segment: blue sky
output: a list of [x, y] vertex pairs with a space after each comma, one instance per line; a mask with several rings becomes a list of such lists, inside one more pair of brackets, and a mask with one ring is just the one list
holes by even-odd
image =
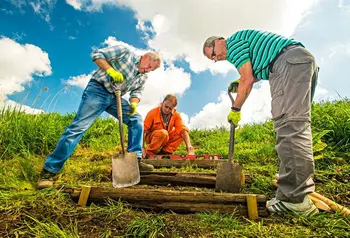
[[[344, 71], [350, 62], [350, 5], [349, 1], [317, 0], [300, 1], [297, 5], [294, 1], [266, 0], [259, 3], [235, 1], [193, 1], [117, 0], [84, 1], [80, 0], [32, 0], [5, 0], [0, 2], [0, 51], [4, 53], [0, 63], [0, 106], [22, 104], [47, 112], [57, 111], [63, 114], [76, 111], [80, 102], [81, 95], [91, 73], [96, 67], [89, 57], [93, 48], [116, 44], [126, 44], [142, 53], [151, 49], [159, 51], [163, 56], [164, 64], [160, 69], [150, 75], [140, 106], [140, 112], [144, 115], [150, 109], [156, 106], [167, 93], [174, 93], [179, 96], [179, 104], [177, 110], [181, 112], [186, 123], [192, 128], [209, 128], [226, 124], [226, 118], [229, 108], [229, 101], [225, 91], [229, 82], [237, 78], [238, 74], [232, 65], [225, 62], [214, 64], [202, 56], [201, 48], [205, 39], [212, 35], [229, 36], [239, 29], [253, 28], [271, 31], [292, 37], [303, 42], [315, 56], [321, 68], [320, 79], [316, 94], [316, 100], [330, 100], [338, 98], [338, 93], [344, 97], [349, 97], [350, 79]], [[270, 108], [269, 87], [267, 81], [256, 85], [242, 112], [243, 116], [242, 123], [258, 122], [270, 118]], [[209, 18], [209, 13], [216, 16]], [[43, 90], [47, 86], [48, 91]]]

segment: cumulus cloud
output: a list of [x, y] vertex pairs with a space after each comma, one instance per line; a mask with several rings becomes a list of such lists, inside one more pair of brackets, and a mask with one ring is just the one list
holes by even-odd
[[[242, 109], [241, 114], [242, 118], [239, 124], [256, 123], [263, 122], [270, 118], [271, 118], [271, 101], [269, 83], [266, 81], [257, 83], [253, 88], [250, 95], [244, 105]], [[212, 102], [204, 106], [201, 111], [190, 118], [188, 122], [188, 126], [192, 129], [205, 129], [214, 128], [218, 126], [228, 127], [227, 117], [231, 103], [230, 99], [226, 92], [221, 92], [216, 103]], [[237, 95], [233, 95], [234, 98]]]
[[12, 107], [15, 103], [7, 100], [7, 96], [16, 92], [20, 92], [24, 90], [24, 86], [28, 85], [33, 80], [33, 76], [43, 77], [51, 74], [51, 64], [47, 53], [37, 46], [30, 44], [24, 44], [22, 45], [11, 39], [4, 37], [0, 38], [0, 52], [2, 52], [2, 56], [0, 59], [0, 105], [4, 106], [6, 102]]
[[9, 100], [5, 98], [2, 98], [0, 94], [0, 108], [7, 108], [5, 109], [20, 111], [29, 114], [35, 114], [44, 113], [44, 111], [40, 109], [33, 108], [29, 106], [22, 104], [19, 103], [12, 100]]
[[[204, 58], [202, 54], [202, 46], [205, 39], [211, 35], [221, 35], [225, 37], [229, 36], [237, 30], [244, 28], [253, 28], [272, 31], [289, 36], [292, 34], [302, 18], [304, 12], [310, 8], [314, 2], [313, 0], [308, 0], [296, 3], [291, 0], [238, 1], [228, 0], [217, 1], [213, 0], [203, 1], [194, 1], [180, 0], [176, 1], [166, 0], [161, 1], [155, 0], [146, 0], [142, 1], [134, 0], [103, 0], [95, 1], [73, 0], [74, 3], [66, 2], [76, 8], [79, 3], [79, 9], [87, 11], [101, 11], [103, 5], [115, 5], [119, 7], [126, 7], [132, 9], [135, 13], [135, 17], [139, 20], [138, 29], [148, 34], [148, 45], [153, 48], [161, 51], [165, 59], [170, 62], [176, 59], [183, 59], [189, 63], [190, 67], [193, 72], [200, 72], [209, 68], [213, 73], [226, 73], [230, 70], [234, 70], [232, 66], [225, 62], [219, 64], [215, 64]], [[143, 22], [150, 22], [152, 27], [145, 28]]]
[[69, 85], [73, 86], [77, 86], [81, 88], [85, 88], [87, 85], [92, 75], [93, 74], [87, 74], [89, 75], [83, 74], [82, 75], [76, 76], [72, 76], [68, 79], [66, 83]]
[[[229, 36], [237, 30], [248, 28], [252, 28], [270, 31], [292, 37], [302, 41], [315, 56], [321, 69], [319, 81], [316, 91], [315, 100], [335, 99], [338, 93], [342, 96], [350, 95], [347, 90], [350, 86], [350, 81], [345, 79], [344, 71], [350, 59], [349, 43], [350, 31], [341, 30], [347, 29], [350, 18], [350, 4], [345, 1], [309, 0], [296, 3], [291, 0], [238, 1], [228, 0], [217, 1], [211, 0], [201, 2], [181, 0], [177, 1], [163, 0], [164, 1], [150, 0], [139, 1], [135, 0], [100, 0], [96, 1], [72, 0], [66, 2], [78, 10], [89, 11], [102, 11], [104, 5], [123, 7], [133, 10], [138, 21], [136, 28], [143, 33], [144, 39], [149, 47], [160, 51], [167, 65], [172, 65], [175, 60], [183, 60], [188, 62], [192, 72], [198, 73], [209, 69], [212, 74], [226, 74], [231, 70], [235, 70], [233, 66], [226, 62], [212, 63], [202, 55], [202, 46], [205, 39], [211, 35]], [[267, 82], [263, 82], [254, 88], [242, 111], [242, 123], [257, 122], [270, 117], [270, 97]], [[208, 104], [192, 118], [183, 115], [190, 127], [213, 127], [226, 123], [227, 109], [230, 105], [229, 98], [224, 94], [219, 95], [217, 101]], [[151, 99], [159, 101], [160, 97]]]
[[66, 0], [66, 3], [70, 5], [75, 9], [77, 10], [81, 10], [82, 4], [82, 2], [78, 0]]
[[[320, 0], [318, 5], [306, 15], [296, 32], [295, 37], [302, 40], [305, 45], [315, 56], [317, 62], [320, 67], [319, 80], [319, 86], [316, 91], [315, 99], [319, 100], [336, 99], [336, 98], [350, 96], [348, 88], [350, 88], [350, 81], [346, 71], [350, 61], [350, 31], [344, 29], [349, 29], [350, 15], [350, 1], [334, 1]], [[330, 16], [326, 20], [325, 15]], [[323, 29], [319, 29], [321, 25]]]

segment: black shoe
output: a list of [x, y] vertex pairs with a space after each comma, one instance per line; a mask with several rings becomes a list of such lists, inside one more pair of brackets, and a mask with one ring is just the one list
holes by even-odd
[[54, 182], [54, 176], [55, 178], [56, 174], [50, 172], [44, 169], [43, 169], [40, 175], [40, 178], [37, 185], [37, 189], [43, 189], [47, 188], [52, 187]]
[[138, 158], [138, 163], [140, 172], [141, 171], [152, 171], [154, 170], [154, 166], [149, 164], [143, 163], [141, 159], [142, 158]]
[[156, 154], [161, 155], [172, 155], [172, 153], [161, 150]]

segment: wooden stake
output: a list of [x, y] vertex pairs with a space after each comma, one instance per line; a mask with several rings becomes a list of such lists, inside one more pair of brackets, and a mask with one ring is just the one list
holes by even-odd
[[248, 194], [246, 198], [247, 204], [248, 215], [249, 219], [254, 220], [258, 219], [258, 206], [257, 199], [256, 195], [252, 195]]
[[85, 207], [86, 205], [90, 194], [91, 188], [90, 186], [83, 186], [81, 190], [78, 202], [78, 205], [82, 207]]

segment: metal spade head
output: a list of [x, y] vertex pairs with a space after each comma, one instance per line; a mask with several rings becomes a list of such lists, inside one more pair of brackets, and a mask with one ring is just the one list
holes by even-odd
[[140, 175], [137, 156], [136, 157], [136, 153], [125, 153], [125, 155], [121, 154], [114, 154], [112, 158], [112, 173], [113, 187], [118, 188], [126, 187], [135, 185], [139, 183], [140, 181]]

